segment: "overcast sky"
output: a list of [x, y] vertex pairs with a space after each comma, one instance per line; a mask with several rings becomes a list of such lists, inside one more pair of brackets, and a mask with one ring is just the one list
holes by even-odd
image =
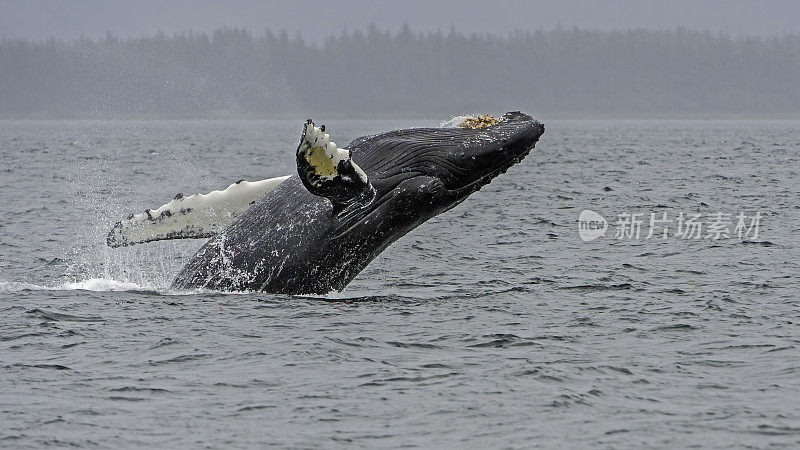
[[556, 0], [552, 1], [496, 0], [471, 1], [363, 0], [314, 0], [292, 1], [240, 0], [215, 1], [205, 0], [0, 0], [0, 37], [43, 39], [53, 36], [58, 38], [101, 37], [108, 31], [122, 37], [149, 36], [159, 30], [169, 33], [191, 30], [209, 31], [221, 26], [246, 27], [259, 35], [266, 26], [275, 30], [286, 29], [291, 33], [299, 29], [306, 39], [315, 40], [346, 30], [364, 29], [371, 21], [384, 29], [396, 30], [406, 21], [415, 31], [438, 30], [447, 31], [451, 25], [464, 32], [487, 32], [502, 34], [518, 29], [552, 29], [558, 25], [605, 30], [635, 28], [665, 29], [679, 27], [728, 32], [732, 35], [766, 35], [783, 32], [800, 33], [800, 0], [616, 0], [596, 1]]

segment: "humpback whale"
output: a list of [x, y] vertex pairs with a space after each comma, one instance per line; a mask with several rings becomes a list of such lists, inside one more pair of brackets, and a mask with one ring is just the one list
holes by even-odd
[[238, 181], [222, 191], [190, 196], [179, 194], [170, 202], [157, 209], [131, 216], [115, 225], [108, 237], [108, 245], [115, 247], [163, 239], [211, 237], [175, 277], [172, 288], [202, 288], [231, 291], [260, 291], [291, 294], [320, 294], [342, 289], [378, 255], [392, 243], [427, 220], [454, 207], [526, 156], [544, 132], [544, 125], [527, 114], [515, 110], [497, 118], [486, 116], [470, 117], [453, 128], [415, 128], [398, 130], [357, 138], [344, 148], [338, 148], [327, 133], [324, 125], [318, 127], [310, 119], [304, 124], [296, 154], [297, 174], [254, 182]]

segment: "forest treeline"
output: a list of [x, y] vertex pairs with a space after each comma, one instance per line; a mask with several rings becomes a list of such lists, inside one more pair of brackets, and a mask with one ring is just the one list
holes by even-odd
[[204, 117], [322, 113], [349, 116], [475, 112], [499, 112], [515, 107], [538, 112], [661, 113], [783, 113], [800, 111], [800, 35], [778, 35], [771, 37], [738, 37], [681, 29], [669, 31], [630, 30], [605, 32], [576, 29], [519, 31], [503, 36], [449, 32], [413, 33], [408, 26], [392, 33], [370, 25], [366, 30], [331, 36], [318, 45], [305, 42], [301, 36], [267, 30], [260, 34], [233, 28], [218, 29], [212, 33], [187, 33], [120, 39], [109, 33], [104, 39], [67, 41], [52, 39], [41, 42], [7, 39], [0, 42], [0, 117]]

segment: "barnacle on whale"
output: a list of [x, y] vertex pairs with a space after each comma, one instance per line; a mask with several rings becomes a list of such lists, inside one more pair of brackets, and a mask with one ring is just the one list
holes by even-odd
[[492, 115], [482, 114], [477, 114], [479, 115], [465, 117], [463, 121], [457, 127], [464, 128], [480, 128], [490, 126], [497, 123], [501, 120]]

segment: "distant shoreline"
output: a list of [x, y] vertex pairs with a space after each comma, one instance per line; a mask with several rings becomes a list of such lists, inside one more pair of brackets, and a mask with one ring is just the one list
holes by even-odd
[[211, 33], [167, 35], [163, 33], [125, 41], [110, 34], [101, 40], [31, 42], [0, 39], [0, 118], [43, 118], [162, 119], [175, 118], [305, 118], [310, 110], [334, 118], [393, 118], [440, 117], [449, 113], [499, 113], [518, 108], [544, 116], [570, 118], [767, 118], [800, 116], [800, 35], [778, 35], [767, 38], [732, 38], [725, 35], [679, 29], [668, 31], [637, 30], [602, 32], [575, 28], [493, 35], [462, 34], [457, 31], [416, 34], [407, 26], [394, 33], [374, 27], [330, 37], [321, 45], [310, 44], [285, 32], [256, 34], [242, 29], [220, 28]]

